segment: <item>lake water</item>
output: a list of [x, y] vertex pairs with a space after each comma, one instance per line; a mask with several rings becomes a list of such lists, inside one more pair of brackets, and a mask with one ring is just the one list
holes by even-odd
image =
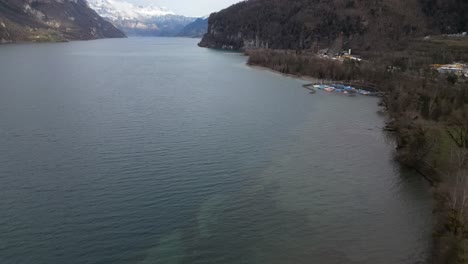
[[377, 99], [363, 96], [353, 97], [322, 92], [312, 95], [301, 87], [302, 81], [247, 67], [243, 55], [198, 48], [195, 39], [131, 38], [70, 43], [0, 46], [0, 264], [128, 264], [262, 263], [373, 264], [413, 264], [427, 258], [431, 234], [431, 198], [427, 184], [416, 174], [401, 169], [392, 159], [393, 143], [381, 130], [385, 120], [378, 114]]

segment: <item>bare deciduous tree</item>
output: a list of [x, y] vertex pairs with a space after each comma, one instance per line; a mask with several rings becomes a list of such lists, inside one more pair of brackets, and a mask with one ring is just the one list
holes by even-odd
[[449, 127], [447, 128], [447, 132], [452, 140], [453, 140], [458, 147], [463, 148], [468, 148], [468, 105], [465, 106], [458, 110], [454, 112], [451, 116], [449, 120]]
[[468, 205], [468, 189], [467, 150], [464, 148], [458, 148], [452, 151], [451, 159], [452, 163], [452, 172], [448, 176], [448, 184], [446, 193], [447, 202], [450, 210], [449, 221], [447, 228], [455, 235], [461, 235], [464, 230], [464, 225], [466, 217], [466, 209]]

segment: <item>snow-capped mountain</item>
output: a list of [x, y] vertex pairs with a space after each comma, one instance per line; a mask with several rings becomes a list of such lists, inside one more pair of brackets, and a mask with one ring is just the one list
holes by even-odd
[[171, 15], [176, 15], [175, 13], [163, 7], [147, 6], [139, 6], [128, 2], [116, 0], [88, 0], [89, 6], [93, 9], [100, 15], [103, 17], [114, 20], [122, 19], [133, 20], [143, 19], [147, 19], [160, 16]]
[[123, 0], [88, 0], [88, 5], [93, 9], [101, 16], [110, 21], [128, 35], [159, 36], [175, 36], [187, 25], [193, 22], [196, 18], [185, 17], [178, 15], [164, 7], [135, 5]]

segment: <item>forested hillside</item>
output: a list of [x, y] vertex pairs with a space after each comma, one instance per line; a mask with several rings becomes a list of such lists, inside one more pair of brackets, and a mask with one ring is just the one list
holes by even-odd
[[19, 42], [65, 41], [68, 40], [84, 40], [102, 38], [125, 37], [123, 33], [110, 23], [102, 19], [96, 12], [89, 8], [85, 0], [0, 0], [0, 43]]
[[245, 47], [264, 47], [282, 49], [306, 49], [314, 47], [336, 46], [364, 50], [376, 49], [395, 46], [403, 40], [428, 34], [453, 33], [467, 30], [468, 1], [464, 0], [318, 0], [249, 0], [237, 4], [210, 16], [208, 32], [204, 37], [200, 45], [206, 47], [233, 49], [241, 49]]

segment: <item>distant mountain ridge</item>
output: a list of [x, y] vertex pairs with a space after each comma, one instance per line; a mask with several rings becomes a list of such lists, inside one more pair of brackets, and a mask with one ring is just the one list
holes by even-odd
[[39, 42], [52, 41], [85, 40], [103, 38], [118, 38], [125, 37], [125, 34], [110, 23], [101, 18], [97, 13], [88, 7], [85, 0], [0, 0], [0, 43], [21, 42]]
[[199, 18], [190, 24], [189, 24], [185, 27], [179, 32], [178, 36], [183, 37], [200, 38], [204, 36], [207, 33], [208, 29], [208, 17], [202, 17], [204, 18]]
[[88, 5], [100, 15], [112, 23], [128, 35], [139, 36], [177, 36], [180, 31], [186, 26], [196, 20], [196, 18], [181, 16], [166, 8], [154, 6], [141, 6], [130, 3], [123, 0], [88, 0]]
[[409, 38], [422, 37], [428, 34], [451, 33], [466, 31], [468, 26], [468, 1], [463, 0], [333, 0], [247, 0], [234, 5], [210, 16], [208, 32], [199, 45], [205, 47], [232, 49], [259, 48], [292, 49], [308, 49], [317, 46], [321, 47], [342, 46], [359, 50], [379, 49], [394, 45]]
[[176, 15], [175, 13], [163, 7], [152, 6], [143, 6], [135, 5], [131, 3], [123, 1], [115, 0], [88, 0], [88, 5], [102, 16], [113, 20], [124, 19], [148, 19], [153, 17], [169, 15]]

